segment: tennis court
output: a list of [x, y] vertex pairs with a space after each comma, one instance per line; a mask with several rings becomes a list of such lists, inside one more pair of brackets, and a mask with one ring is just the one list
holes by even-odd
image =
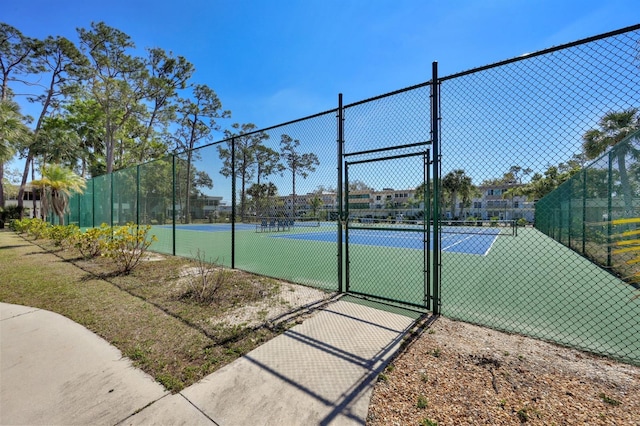
[[[531, 228], [519, 229], [517, 236], [496, 235], [504, 230], [485, 230], [494, 234], [465, 234], [465, 228], [453, 229], [444, 226], [442, 236], [443, 256], [442, 313], [448, 317], [562, 342], [587, 350], [617, 356], [631, 348], [640, 349], [640, 335], [639, 322], [621, 324], [612, 320], [612, 311], [621, 318], [640, 318], [640, 304], [633, 300], [635, 293], [633, 288], [576, 253]], [[235, 241], [235, 268], [332, 291], [338, 290], [337, 239], [337, 223], [320, 222], [320, 226], [294, 226], [288, 231], [256, 232], [256, 224], [236, 224]], [[350, 291], [372, 295], [417, 305], [424, 302], [424, 252], [422, 248], [422, 232], [391, 231], [349, 228], [349, 267]], [[231, 224], [176, 225], [175, 240], [176, 254], [193, 258], [198, 249], [210, 259], [230, 266], [232, 251]], [[152, 231], [159, 239], [153, 246], [154, 251], [172, 253], [172, 226], [155, 226]]]
[[[413, 250], [423, 250], [425, 237], [422, 225], [408, 223], [399, 225], [394, 223], [376, 222], [378, 226], [349, 228], [348, 241], [350, 245], [389, 247]], [[515, 235], [514, 227], [510, 224], [499, 227], [483, 227], [452, 225], [442, 227], [442, 251], [447, 252], [486, 256], [498, 237]], [[266, 237], [272, 238], [330, 243], [335, 244], [337, 238], [336, 223], [324, 222], [306, 222], [296, 221], [281, 227], [277, 225], [269, 226], [264, 224], [240, 223], [235, 224], [236, 231], [247, 231], [265, 233]], [[231, 232], [231, 223], [219, 223], [217, 224], [196, 224], [176, 225], [176, 231], [215, 232]], [[346, 234], [343, 230], [342, 237], [343, 244], [347, 240]], [[165, 225], [160, 228], [173, 229], [171, 225]]]

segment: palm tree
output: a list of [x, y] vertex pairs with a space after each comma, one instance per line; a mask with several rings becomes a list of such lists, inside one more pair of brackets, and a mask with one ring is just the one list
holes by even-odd
[[72, 171], [59, 165], [54, 164], [43, 167], [42, 175], [42, 179], [32, 181], [32, 186], [41, 188], [42, 193], [41, 199], [42, 201], [43, 214], [48, 214], [49, 205], [58, 216], [60, 225], [64, 225], [64, 214], [66, 213], [71, 193], [82, 193], [86, 186], [85, 180]]
[[[640, 116], [638, 108], [630, 108], [619, 112], [608, 112], [598, 123], [599, 129], [592, 129], [586, 132], [583, 136], [583, 150], [589, 160], [594, 159], [603, 154], [606, 150], [615, 146], [627, 137], [640, 128]], [[615, 151], [625, 207], [625, 214], [629, 216], [633, 215], [633, 197], [626, 168], [626, 163], [625, 158], [629, 153], [638, 154], [632, 148], [630, 144], [622, 145]]]
[[454, 218], [456, 215], [456, 203], [458, 194], [462, 197], [463, 205], [467, 204], [474, 192], [474, 188], [472, 182], [472, 178], [466, 175], [465, 171], [461, 169], [457, 169], [448, 173], [442, 180], [442, 188], [449, 194], [451, 201], [451, 212]]

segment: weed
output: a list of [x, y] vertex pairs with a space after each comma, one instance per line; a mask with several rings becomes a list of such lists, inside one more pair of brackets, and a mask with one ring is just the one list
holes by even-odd
[[613, 406], [617, 406], [621, 404], [621, 402], [617, 400], [610, 397], [603, 393], [600, 393], [598, 396], [600, 397], [602, 401]]
[[441, 349], [439, 348], [435, 348], [437, 349], [434, 349], [431, 353], [433, 356], [437, 358], [440, 357], [441, 353]]
[[395, 365], [394, 364], [390, 364], [386, 367], [386, 371], [390, 373], [394, 371], [395, 367]]
[[506, 406], [506, 401], [507, 400], [504, 399], [500, 400], [499, 405], [502, 409], [503, 408]]
[[526, 407], [519, 409], [516, 414], [520, 421], [523, 423], [529, 420], [529, 416], [528, 411]]
[[[218, 263], [218, 260], [206, 262], [205, 252], [198, 249], [195, 258], [192, 262], [195, 266], [196, 272], [188, 276], [187, 283], [187, 288], [184, 296], [202, 304], [210, 304], [215, 300], [218, 292], [223, 287], [229, 276], [229, 272], [225, 271], [222, 265]], [[266, 313], [263, 315], [266, 317]]]
[[388, 382], [388, 378], [386, 374], [383, 373], [379, 375], [377, 379], [378, 382]]
[[420, 409], [424, 409], [428, 407], [428, 399], [425, 397], [421, 395], [420, 397], [419, 395], [417, 402], [416, 407]]
[[423, 426], [438, 426], [438, 423], [435, 421], [428, 419], [429, 418], [425, 418], [421, 421], [420, 425]]
[[421, 377], [421, 381], [424, 383], [427, 383], [429, 380], [429, 378], [427, 374], [423, 372], [420, 377]]

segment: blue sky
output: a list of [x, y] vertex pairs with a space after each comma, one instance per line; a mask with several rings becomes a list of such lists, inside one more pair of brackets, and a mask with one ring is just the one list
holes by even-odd
[[194, 82], [208, 84], [217, 92], [225, 108], [232, 111], [232, 122], [252, 122], [261, 128], [335, 108], [338, 93], [344, 93], [345, 104], [430, 80], [431, 61], [439, 60], [441, 76], [638, 23], [637, 0], [530, 0], [421, 0], [308, 0], [304, 1], [192, 0], [138, 0], [97, 2], [82, 0], [42, 1], [4, 0], [0, 20], [16, 27], [28, 36], [41, 38], [51, 35], [61, 35], [77, 41], [77, 27], [88, 28], [92, 21], [102, 21], [127, 33], [140, 49], [157, 46], [184, 56], [196, 66]]
[[[338, 93], [343, 93], [346, 104], [428, 81], [431, 77], [431, 62], [436, 61], [443, 76], [621, 28], [638, 23], [637, 0], [453, 0], [445, 1], [423, 0], [289, 0], [254, 1], [242, 0], [140, 0], [95, 2], [84, 0], [43, 1], [3, 0], [0, 20], [16, 27], [26, 35], [39, 38], [60, 35], [77, 42], [77, 27], [89, 28], [91, 23], [101, 21], [128, 34], [142, 54], [146, 47], [159, 47], [185, 57], [196, 66], [193, 83], [207, 84], [216, 91], [225, 109], [232, 110], [232, 119], [222, 123], [223, 129], [234, 123], [254, 123], [260, 129], [332, 109], [337, 106]], [[321, 182], [308, 179], [304, 190], [311, 190]], [[475, 172], [475, 184], [487, 177]], [[23, 169], [20, 160], [8, 166]], [[26, 104], [23, 99], [23, 111], [34, 115]], [[503, 170], [491, 170], [495, 177], [499, 177]], [[335, 174], [335, 165], [325, 165]], [[216, 192], [224, 187], [216, 183]]]

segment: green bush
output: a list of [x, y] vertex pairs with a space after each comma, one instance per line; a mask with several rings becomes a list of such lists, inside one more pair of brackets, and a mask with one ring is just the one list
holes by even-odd
[[72, 237], [76, 234], [80, 233], [80, 229], [75, 225], [56, 225], [48, 228], [46, 236], [50, 239], [53, 240], [56, 246], [61, 246], [66, 243], [68, 244], [72, 244]]
[[523, 218], [519, 218], [517, 222], [517, 226], [521, 227], [525, 227], [527, 224], [527, 220]]
[[115, 262], [120, 273], [127, 274], [131, 272], [138, 264], [151, 244], [158, 239], [154, 235], [149, 238], [148, 233], [151, 228], [149, 225], [139, 226], [133, 223], [126, 224], [128, 225], [113, 228], [112, 236], [110, 240], [106, 242], [103, 254], [106, 257], [112, 258]]
[[85, 259], [89, 259], [101, 255], [106, 246], [106, 244], [111, 235], [111, 229], [107, 224], [102, 224], [100, 228], [91, 228], [83, 232], [79, 232], [71, 237], [71, 245], [76, 248]]
[[25, 232], [36, 239], [44, 238], [48, 236], [48, 228], [50, 228], [50, 224], [42, 220], [37, 218], [31, 219], [24, 219], [20, 222], [23, 222], [23, 232]]

